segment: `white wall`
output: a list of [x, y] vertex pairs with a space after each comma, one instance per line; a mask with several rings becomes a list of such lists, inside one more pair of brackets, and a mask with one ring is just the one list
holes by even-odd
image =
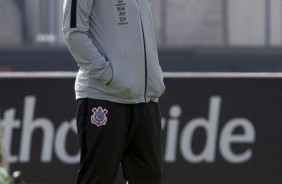
[[63, 44], [61, 29], [63, 1], [61, 0], [60, 1], [56, 0], [46, 0], [42, 1], [36, 0], [26, 0], [27, 27], [29, 35], [29, 40], [33, 43], [38, 44], [42, 43], [55, 44]]
[[271, 43], [273, 46], [277, 46], [282, 45], [282, 1], [280, 0], [271, 0], [271, 36]]
[[21, 22], [19, 14], [19, 11], [11, 0], [0, 0], [0, 45], [4, 45], [6, 46], [19, 44], [21, 41]]
[[40, 13], [40, 9], [39, 5], [40, 1], [36, 0], [26, 0], [26, 10], [25, 8], [26, 16], [26, 24], [29, 41], [34, 42], [36, 42], [36, 36], [40, 31], [40, 26], [39, 24], [40, 20], [40, 16], [39, 11]]
[[228, 25], [229, 41], [230, 45], [248, 46], [253, 45], [253, 46], [260, 45], [264, 44], [265, 33], [264, 8], [264, 0], [228, 0]]
[[186, 45], [190, 46], [205, 45], [210, 45], [214, 46], [222, 44], [222, 39], [221, 0], [168, 0], [167, 15], [167, 34], [167, 40], [170, 46], [181, 46]]
[[[161, 8], [165, 0], [151, 0], [157, 41], [158, 45], [163, 46], [161, 34], [166, 27], [166, 41], [168, 46], [220, 46], [224, 45], [223, 20], [222, 3], [224, 0], [167, 0], [167, 26], [162, 25]], [[265, 0], [225, 0], [227, 3], [227, 33], [230, 46], [265, 46]], [[61, 31], [63, 0], [26, 0], [27, 25], [29, 40], [33, 43], [39, 43], [64, 44]], [[16, 44], [20, 42], [21, 28], [20, 16], [18, 11], [11, 0], [0, 0], [0, 44]], [[271, 19], [270, 24], [270, 42], [271, 46], [282, 46], [282, 0], [270, 0], [271, 4], [270, 15]]]

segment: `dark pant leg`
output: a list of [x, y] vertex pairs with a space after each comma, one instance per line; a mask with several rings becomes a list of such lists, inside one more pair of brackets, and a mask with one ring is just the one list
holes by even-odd
[[[77, 120], [78, 134], [81, 151], [80, 169], [78, 173], [76, 184], [113, 184], [115, 181], [119, 165], [124, 149], [127, 131], [128, 123], [129, 122], [128, 117], [129, 109], [127, 105], [119, 104], [106, 101], [87, 99], [79, 99], [78, 101]], [[106, 123], [105, 126], [101, 124]], [[92, 112], [96, 110], [96, 113]]]
[[123, 170], [125, 177], [129, 182], [129, 184], [162, 184], [162, 160], [161, 137], [161, 117], [159, 107], [157, 103], [147, 103], [145, 104], [140, 104], [135, 106], [132, 117], [131, 122], [137, 123], [137, 127], [123, 156], [122, 161]]

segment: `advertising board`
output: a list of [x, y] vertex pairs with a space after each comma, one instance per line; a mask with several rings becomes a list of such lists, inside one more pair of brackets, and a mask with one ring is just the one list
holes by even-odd
[[[220, 75], [174, 75], [166, 74], [165, 82], [167, 89], [160, 101], [162, 113], [162, 123], [164, 162], [164, 184], [204, 184], [208, 183], [225, 184], [264, 184], [268, 183], [277, 184], [282, 183], [282, 87], [282, 77], [257, 75], [252, 76]], [[76, 126], [75, 117], [76, 105], [73, 87], [75, 74], [64, 76], [51, 75], [0, 77], [0, 121], [2, 128], [3, 145], [12, 171], [17, 170], [23, 171], [27, 183], [54, 183], [67, 184], [74, 183], [79, 162], [79, 151], [76, 133]], [[120, 175], [117, 183], [122, 184]]]

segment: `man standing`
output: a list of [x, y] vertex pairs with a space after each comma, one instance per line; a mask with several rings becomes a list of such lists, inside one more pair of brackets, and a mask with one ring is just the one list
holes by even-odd
[[80, 169], [78, 173], [76, 184], [114, 184], [120, 162], [122, 166], [124, 177], [129, 184], [160, 184], [162, 180], [161, 125], [161, 117], [157, 99], [163, 94], [165, 87], [163, 81], [162, 71], [159, 64], [152, 17], [150, 0], [65, 0], [64, 5], [63, 32], [67, 46], [79, 66], [75, 87], [77, 102], [77, 123], [79, 143], [81, 150]]

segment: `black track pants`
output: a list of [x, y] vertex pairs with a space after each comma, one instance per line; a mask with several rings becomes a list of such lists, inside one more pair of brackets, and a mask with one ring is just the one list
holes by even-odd
[[81, 152], [80, 169], [78, 173], [76, 184], [114, 184], [120, 163], [122, 164], [123, 172], [125, 179], [131, 184], [162, 184], [162, 164], [161, 141], [161, 118], [158, 103], [122, 104], [99, 100], [89, 99], [83, 99], [78, 99], [77, 120], [78, 135]]

